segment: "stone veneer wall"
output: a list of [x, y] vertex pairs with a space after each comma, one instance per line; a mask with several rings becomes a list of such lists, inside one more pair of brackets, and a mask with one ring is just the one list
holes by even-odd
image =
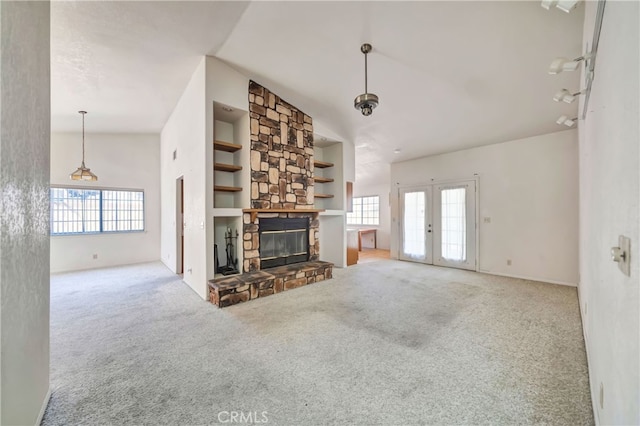
[[310, 117], [255, 82], [249, 81], [250, 136], [251, 140], [250, 164], [251, 168], [251, 207], [259, 209], [312, 209], [314, 204], [313, 157], [313, 125]]
[[259, 255], [259, 218], [295, 218], [310, 217], [309, 241], [310, 261], [319, 261], [319, 250], [318, 235], [319, 223], [317, 214], [303, 211], [314, 207], [313, 125], [310, 117], [254, 81], [249, 81], [250, 136], [251, 140], [250, 162], [251, 172], [251, 207], [255, 209], [300, 209], [300, 213], [259, 212], [251, 222], [251, 214], [243, 214], [243, 246], [244, 254], [243, 273], [252, 272], [261, 270]]

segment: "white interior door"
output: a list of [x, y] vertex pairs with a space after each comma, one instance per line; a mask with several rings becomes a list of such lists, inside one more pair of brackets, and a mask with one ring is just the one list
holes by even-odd
[[432, 190], [431, 185], [419, 188], [403, 189], [400, 190], [400, 212], [401, 216], [400, 229], [400, 251], [399, 255], [400, 259], [431, 264], [433, 263], [432, 218]]
[[452, 267], [472, 270], [476, 270], [476, 182], [472, 180], [440, 185], [434, 185], [433, 191], [434, 197], [434, 227], [433, 248], [435, 265]]
[[470, 180], [412, 188], [401, 188], [399, 192], [400, 202], [400, 218], [399, 259], [462, 269], [476, 270], [476, 181]]

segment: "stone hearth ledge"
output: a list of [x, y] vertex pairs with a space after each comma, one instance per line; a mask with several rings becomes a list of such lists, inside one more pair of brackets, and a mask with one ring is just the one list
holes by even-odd
[[209, 281], [209, 300], [220, 308], [244, 302], [332, 278], [333, 263], [322, 261], [304, 262], [236, 275], [217, 278]]

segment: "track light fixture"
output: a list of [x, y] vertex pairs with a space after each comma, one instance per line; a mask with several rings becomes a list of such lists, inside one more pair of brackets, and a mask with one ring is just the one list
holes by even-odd
[[[583, 61], [585, 65], [584, 74], [585, 84], [583, 89], [576, 93], [571, 93], [567, 89], [563, 89], [556, 93], [553, 98], [556, 102], [572, 103], [578, 95], [584, 95], [581, 118], [586, 120], [592, 84], [595, 77], [595, 65], [603, 19], [606, 0], [598, 0], [593, 33], [593, 39], [590, 49], [587, 45], [588, 52], [581, 56], [572, 60], [562, 57], [554, 59], [549, 68], [549, 74], [558, 74], [565, 71], [576, 71]], [[541, 6], [547, 10], [554, 6], [568, 13], [576, 6], [579, 0], [541, 0]], [[568, 118], [565, 114], [557, 119], [556, 124], [572, 127], [576, 124], [578, 118]]]
[[553, 60], [549, 68], [549, 74], [555, 75], [565, 71], [576, 71], [582, 61], [586, 63], [592, 56], [591, 52], [577, 58], [570, 60], [564, 57], [559, 57]]
[[575, 101], [576, 97], [584, 93], [584, 91], [580, 91], [575, 93], [572, 93], [566, 89], [563, 89], [559, 91], [554, 95], [553, 100], [557, 102], [564, 102], [569, 104]]
[[577, 117], [575, 118], [570, 118], [565, 115], [561, 115], [556, 121], [556, 123], [560, 125], [564, 125], [568, 127], [573, 127], [576, 123], [578, 119]]
[[373, 110], [378, 106], [379, 101], [378, 97], [374, 94], [368, 93], [367, 82], [367, 54], [371, 52], [372, 48], [373, 47], [369, 44], [366, 43], [361, 46], [361, 51], [365, 56], [365, 93], [362, 94], [356, 97], [354, 101], [354, 108], [359, 109], [364, 116], [368, 116], [372, 114]]
[[579, 0], [542, 0], [541, 5], [544, 8], [548, 10], [554, 6], [563, 11], [568, 13], [575, 8]]

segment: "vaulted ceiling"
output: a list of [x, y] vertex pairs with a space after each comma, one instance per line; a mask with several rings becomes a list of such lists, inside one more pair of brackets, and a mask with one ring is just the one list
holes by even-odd
[[[580, 72], [549, 75], [546, 69], [555, 56], [577, 57], [582, 53], [583, 4], [570, 14], [541, 8], [539, 1], [401, 2], [74, 2], [57, 1], [51, 3], [52, 99], [52, 131], [79, 131], [78, 109], [88, 109], [87, 132], [159, 133], [203, 54], [215, 56], [274, 91], [312, 116], [315, 121], [334, 132], [327, 136], [352, 142], [356, 146], [357, 182], [387, 180], [390, 162], [532, 136], [562, 130], [554, 121], [560, 114], [577, 115], [577, 105], [555, 104], [551, 98], [558, 89], [580, 90]], [[380, 96], [380, 105], [369, 118], [353, 108], [353, 98], [364, 91], [364, 59], [359, 47], [364, 41], [374, 45], [369, 58], [369, 91]]]

